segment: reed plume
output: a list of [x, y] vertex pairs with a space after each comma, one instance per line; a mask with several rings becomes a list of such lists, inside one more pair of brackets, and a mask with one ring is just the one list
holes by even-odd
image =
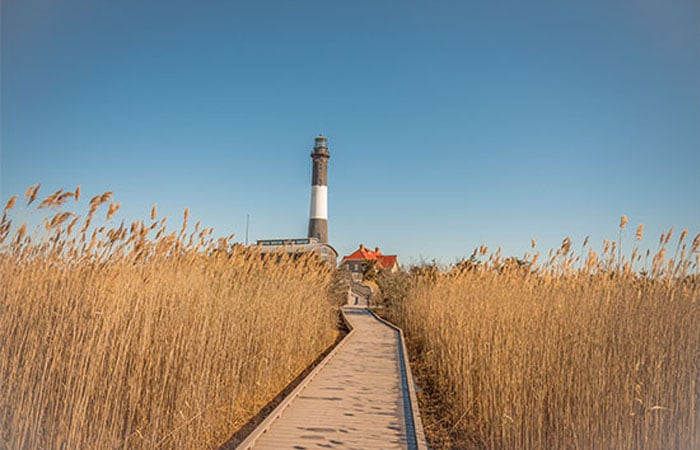
[[41, 185], [39, 184], [34, 184], [26, 189], [24, 197], [28, 199], [27, 204], [29, 206], [32, 202], [33, 203], [37, 196]]
[[628, 219], [626, 215], [622, 215], [621, 217], [620, 224], [619, 226], [621, 230], [623, 230], [625, 229], [627, 224], [628, 224]]
[[15, 205], [17, 199], [17, 195], [15, 195], [9, 199], [5, 206], [4, 211], [7, 211], [13, 208]]

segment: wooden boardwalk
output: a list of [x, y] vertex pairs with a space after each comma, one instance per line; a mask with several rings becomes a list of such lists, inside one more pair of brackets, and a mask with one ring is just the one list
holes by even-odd
[[344, 312], [352, 330], [309, 381], [300, 385], [300, 389], [286, 405], [280, 405], [281, 412], [270, 418], [267, 425], [262, 424], [267, 431], [256, 430], [238, 448], [272, 449], [276, 450], [289, 449], [423, 449], [427, 448], [417, 409], [410, 372], [405, 356], [405, 347], [399, 331], [381, 321], [363, 307], [345, 306]]

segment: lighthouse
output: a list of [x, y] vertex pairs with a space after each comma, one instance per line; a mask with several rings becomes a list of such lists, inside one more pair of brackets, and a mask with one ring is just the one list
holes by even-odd
[[313, 171], [312, 176], [310, 211], [308, 234], [308, 238], [316, 238], [323, 243], [328, 243], [328, 217], [327, 176], [328, 161], [330, 157], [328, 150], [326, 139], [322, 134], [315, 138], [315, 143], [311, 154]]

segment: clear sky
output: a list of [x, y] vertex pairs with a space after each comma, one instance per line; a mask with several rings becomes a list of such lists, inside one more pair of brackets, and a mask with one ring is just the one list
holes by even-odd
[[262, 1], [2, 0], [2, 25], [0, 198], [3, 202], [32, 183], [42, 182], [42, 193], [81, 185], [85, 197], [111, 189], [122, 204], [118, 219], [146, 218], [153, 202], [175, 225], [185, 208], [218, 234], [245, 237], [246, 214], [250, 214], [250, 239], [305, 236], [308, 218], [311, 163], [309, 156], [315, 136], [322, 132], [329, 139], [329, 235], [341, 255], [354, 250], [360, 242], [397, 254], [404, 263], [434, 259], [448, 264], [482, 243], [522, 256], [534, 235], [542, 249], [557, 246], [567, 234], [579, 243], [589, 234], [594, 242], [616, 237], [621, 213], [630, 219], [629, 241], [640, 221], [646, 225], [648, 245], [655, 244], [663, 228], [688, 228], [692, 238], [700, 229], [700, 9], [698, 0], [364, 1]]

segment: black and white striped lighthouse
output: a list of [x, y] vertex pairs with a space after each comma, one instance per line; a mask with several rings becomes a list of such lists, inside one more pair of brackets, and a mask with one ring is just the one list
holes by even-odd
[[327, 140], [323, 135], [319, 135], [315, 140], [315, 144], [311, 156], [313, 163], [313, 170], [311, 191], [310, 214], [308, 232], [308, 237], [316, 238], [323, 243], [328, 243], [328, 207], [327, 184], [327, 175], [328, 161], [330, 157], [327, 146]]

